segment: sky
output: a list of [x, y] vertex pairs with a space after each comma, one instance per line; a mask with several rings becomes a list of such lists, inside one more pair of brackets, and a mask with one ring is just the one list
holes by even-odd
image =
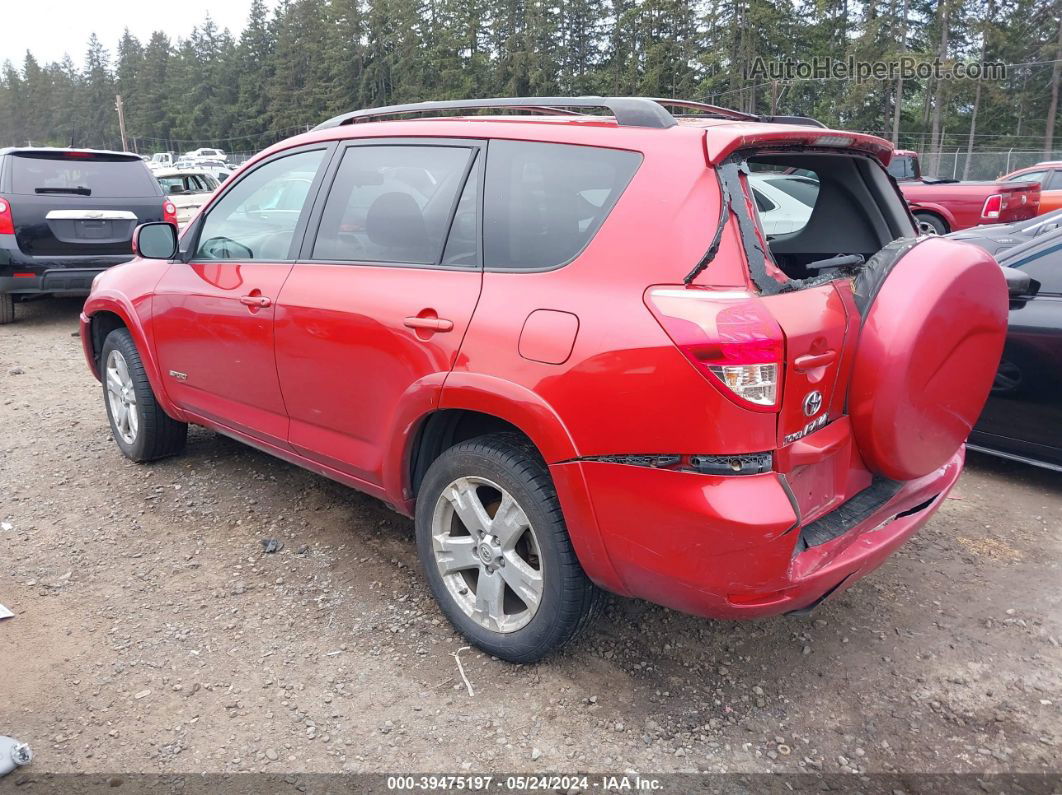
[[155, 29], [161, 29], [173, 39], [184, 37], [210, 13], [219, 29], [228, 27], [235, 37], [245, 26], [250, 0], [119, 0], [32, 0], [25, 2], [2, 0], [3, 21], [0, 25], [0, 63], [7, 59], [20, 66], [28, 48], [41, 63], [61, 60], [67, 52], [79, 68], [83, 65], [89, 35], [94, 31], [112, 57], [125, 26], [144, 43]]

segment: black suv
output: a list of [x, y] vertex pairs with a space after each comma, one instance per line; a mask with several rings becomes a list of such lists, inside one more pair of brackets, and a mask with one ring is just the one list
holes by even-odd
[[131, 235], [138, 224], [151, 221], [176, 222], [176, 209], [142, 160], [136, 154], [106, 151], [28, 147], [0, 149], [0, 324], [13, 322], [15, 298], [39, 294], [87, 295], [94, 277], [103, 269], [132, 259]]

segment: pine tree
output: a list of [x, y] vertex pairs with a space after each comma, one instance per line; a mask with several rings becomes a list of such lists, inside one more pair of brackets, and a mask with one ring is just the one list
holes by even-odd
[[[132, 132], [131, 122], [138, 121], [144, 116], [143, 99], [141, 93], [142, 77], [144, 70], [144, 50], [138, 39], [126, 28], [118, 45], [115, 72], [115, 90], [123, 99], [128, 134]], [[135, 146], [132, 135], [130, 134], [130, 145]]]
[[233, 57], [236, 88], [233, 129], [234, 135], [243, 136], [234, 143], [241, 148], [258, 149], [266, 142], [257, 139], [258, 135], [269, 128], [268, 87], [273, 75], [273, 56], [275, 41], [264, 0], [252, 0], [248, 15], [247, 25], [241, 35]]
[[34, 142], [40, 144], [51, 144], [57, 142], [58, 137], [53, 127], [52, 111], [53, 103], [50, 81], [47, 74], [40, 66], [31, 52], [27, 51], [23, 62], [21, 91], [26, 98], [34, 98], [18, 110], [27, 132], [35, 136]]
[[360, 0], [332, 0], [329, 6], [329, 25], [322, 68], [331, 78], [325, 97], [325, 115], [334, 115], [357, 108], [360, 104], [362, 83], [366, 60], [365, 43], [366, 27], [364, 11]]
[[273, 54], [273, 76], [267, 88], [271, 124], [290, 133], [324, 120], [329, 96], [335, 91], [319, 44], [326, 39], [327, 21], [325, 0], [293, 0], [282, 4], [277, 10], [275, 29], [276, 45]]
[[108, 52], [100, 42], [96, 34], [92, 33], [89, 39], [83, 76], [83, 88], [85, 99], [83, 128], [78, 132], [83, 145], [92, 145], [118, 149], [120, 145], [117, 126], [117, 118], [114, 105], [115, 99], [114, 83], [110, 68]]
[[31, 135], [37, 131], [27, 129], [24, 123], [23, 110], [27, 100], [26, 94], [21, 76], [10, 61], [4, 61], [0, 83], [3, 88], [0, 105], [0, 120], [6, 141], [16, 145], [24, 145], [27, 141], [27, 134]]

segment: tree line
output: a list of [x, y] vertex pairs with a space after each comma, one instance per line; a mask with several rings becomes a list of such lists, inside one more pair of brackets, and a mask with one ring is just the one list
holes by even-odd
[[[497, 96], [608, 94], [691, 98], [754, 112], [811, 115], [831, 126], [876, 133], [929, 153], [947, 150], [1054, 149], [1062, 59], [1060, 0], [571, 0], [282, 0], [271, 10], [263, 0], [251, 0], [246, 28], [236, 37], [207, 18], [183, 39], [156, 30], [145, 42], [126, 31], [112, 51], [91, 34], [83, 60], [42, 63], [28, 51], [21, 63], [4, 62], [0, 76], [0, 145], [46, 144], [116, 148], [120, 146], [115, 94], [123, 95], [129, 145], [142, 153], [216, 145], [231, 152], [254, 151], [338, 113], [357, 108], [434, 99]], [[923, 60], [1000, 62], [1008, 65], [1006, 77], [991, 80], [907, 79], [767, 79], [753, 75], [756, 62], [811, 61], [815, 56], [889, 62], [906, 56]]]

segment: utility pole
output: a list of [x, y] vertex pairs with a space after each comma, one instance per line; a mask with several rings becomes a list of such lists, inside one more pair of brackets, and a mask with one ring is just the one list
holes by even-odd
[[120, 94], [116, 96], [115, 106], [118, 114], [120, 133], [123, 151], [128, 151], [128, 145], [126, 135], [126, 131], [123, 100]]

